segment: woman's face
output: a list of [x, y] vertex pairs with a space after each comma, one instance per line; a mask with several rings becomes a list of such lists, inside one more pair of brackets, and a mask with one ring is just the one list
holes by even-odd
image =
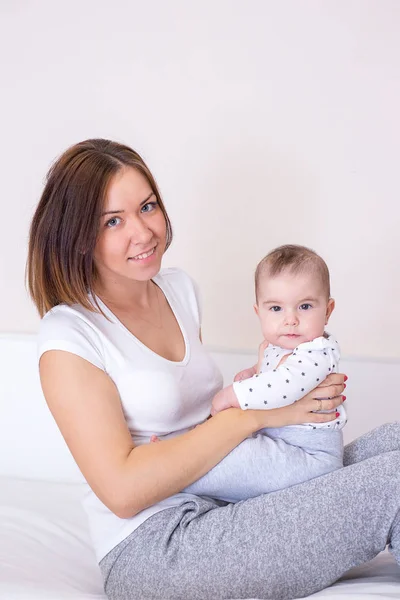
[[94, 255], [94, 261], [97, 271], [98, 277], [101, 282], [122, 283], [127, 280], [148, 281], [160, 271], [162, 257], [166, 246], [166, 224], [164, 216], [150, 185], [145, 176], [135, 169], [130, 167], [124, 167], [114, 177], [110, 183], [103, 210]]

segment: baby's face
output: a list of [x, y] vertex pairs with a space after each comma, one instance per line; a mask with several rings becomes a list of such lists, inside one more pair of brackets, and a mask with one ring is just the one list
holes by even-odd
[[286, 349], [294, 349], [300, 344], [314, 339], [323, 335], [325, 326], [328, 322], [331, 313], [334, 307], [334, 300], [326, 298], [326, 293], [320, 280], [315, 274], [302, 274], [294, 275], [289, 272], [284, 272], [274, 278], [266, 274], [260, 280], [258, 290], [258, 301], [255, 306], [255, 310], [260, 320], [263, 336], [270, 343]]

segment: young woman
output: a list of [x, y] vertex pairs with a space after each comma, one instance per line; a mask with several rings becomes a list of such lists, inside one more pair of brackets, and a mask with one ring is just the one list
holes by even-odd
[[[200, 341], [201, 313], [196, 288], [189, 276], [179, 269], [161, 269], [162, 258], [172, 239], [171, 225], [153, 176], [138, 154], [128, 147], [105, 140], [87, 140], [68, 149], [52, 166], [31, 226], [27, 270], [30, 293], [42, 318], [38, 341], [42, 387], [50, 409], [89, 487], [84, 502], [106, 592], [110, 599], [175, 599], [259, 598], [288, 599], [310, 594], [333, 583], [348, 569], [372, 558], [389, 543], [396, 560], [400, 561], [400, 424], [386, 425], [352, 443], [345, 451], [345, 468], [289, 489], [231, 504], [180, 492], [220, 462], [230, 451], [259, 429], [311, 422], [325, 422], [335, 418], [335, 414], [319, 414], [313, 411], [334, 409], [341, 404], [345, 376], [335, 373], [301, 400], [285, 408], [263, 411], [229, 408], [208, 419], [213, 397], [222, 387], [221, 376]], [[154, 434], [162, 441], [148, 443]]]

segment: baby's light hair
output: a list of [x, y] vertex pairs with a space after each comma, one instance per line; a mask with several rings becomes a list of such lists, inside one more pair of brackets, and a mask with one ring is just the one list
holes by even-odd
[[255, 273], [255, 285], [256, 301], [258, 301], [259, 282], [263, 276], [275, 277], [287, 270], [294, 275], [307, 272], [315, 274], [320, 279], [328, 300], [330, 297], [330, 277], [328, 268], [324, 260], [313, 250], [303, 246], [297, 245], [283, 245], [269, 252], [258, 264]]

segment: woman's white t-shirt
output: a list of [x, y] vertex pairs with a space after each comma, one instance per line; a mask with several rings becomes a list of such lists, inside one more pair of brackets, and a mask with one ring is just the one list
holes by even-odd
[[[38, 339], [38, 359], [45, 351], [57, 349], [70, 352], [83, 358], [107, 373], [118, 390], [126, 421], [135, 445], [148, 443], [151, 435], [155, 434], [161, 438], [171, 437], [187, 431], [205, 420], [210, 413], [211, 402], [214, 395], [222, 386], [221, 374], [199, 340], [199, 332], [201, 319], [199, 300], [195, 285], [188, 275], [177, 269], [163, 269], [152, 279], [162, 290], [179, 324], [185, 343], [185, 356], [181, 362], [174, 362], [160, 356], [141, 343], [115, 316], [98, 297], [97, 301], [110, 321], [98, 312], [92, 312], [79, 305], [58, 305], [48, 312], [41, 321]], [[148, 518], [159, 511], [180, 504], [194, 496], [186, 493], [179, 493], [156, 504], [127, 519], [120, 519], [106, 507], [86, 484], [88, 490], [82, 503], [88, 516], [91, 535], [98, 561]]]

